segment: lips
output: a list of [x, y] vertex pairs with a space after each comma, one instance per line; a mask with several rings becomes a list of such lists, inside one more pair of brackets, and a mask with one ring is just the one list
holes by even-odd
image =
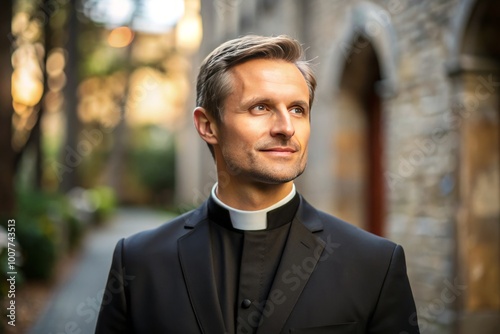
[[290, 147], [273, 147], [269, 148], [263, 149], [260, 151], [271, 152], [293, 153], [297, 152], [297, 149]]
[[256, 150], [261, 152], [274, 154], [280, 156], [287, 156], [300, 151], [300, 147], [299, 143], [291, 140], [284, 141], [268, 140], [270, 141], [265, 141], [257, 144], [255, 148]]

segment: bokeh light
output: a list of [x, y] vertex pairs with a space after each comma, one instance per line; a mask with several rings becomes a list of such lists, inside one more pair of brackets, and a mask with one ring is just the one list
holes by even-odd
[[54, 76], [58, 75], [63, 72], [66, 62], [65, 57], [64, 50], [60, 48], [57, 48], [52, 50], [47, 58], [46, 66], [46, 70], [49, 75], [53, 75]]
[[33, 75], [34, 74], [25, 68], [15, 69], [12, 75], [12, 94], [14, 102], [28, 106], [35, 106], [40, 100], [43, 94], [43, 82]]
[[200, 13], [190, 13], [182, 18], [179, 22], [176, 28], [176, 35], [177, 45], [180, 51], [188, 53], [192, 53], [198, 50], [200, 44], [202, 39], [202, 21]]
[[113, 47], [118, 48], [126, 47], [127, 46], [131, 43], [134, 38], [134, 33], [129, 27], [123, 26], [113, 29], [108, 36], [108, 44]]

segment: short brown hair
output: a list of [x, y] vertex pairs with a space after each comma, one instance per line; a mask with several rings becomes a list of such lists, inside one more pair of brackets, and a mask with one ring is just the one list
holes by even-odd
[[205, 108], [208, 112], [214, 116], [217, 122], [221, 122], [224, 102], [231, 91], [231, 83], [227, 72], [233, 67], [247, 61], [260, 58], [282, 60], [295, 64], [305, 78], [309, 91], [309, 105], [312, 106], [316, 84], [316, 80], [312, 70], [307, 62], [304, 58], [304, 53], [300, 43], [296, 40], [284, 35], [273, 37], [269, 37], [252, 35], [248, 35], [225, 42], [214, 50], [206, 57], [201, 65], [197, 79], [196, 90], [197, 90], [196, 99], [197, 106]]

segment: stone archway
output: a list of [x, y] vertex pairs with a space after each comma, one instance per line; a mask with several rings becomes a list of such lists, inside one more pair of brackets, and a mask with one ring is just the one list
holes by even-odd
[[334, 184], [337, 195], [334, 199], [334, 211], [342, 218], [378, 235], [383, 235], [385, 215], [385, 194], [383, 173], [384, 169], [384, 129], [382, 119], [382, 101], [376, 85], [381, 81], [379, 61], [372, 45], [366, 38], [359, 36], [354, 40], [342, 74], [338, 92], [336, 96], [337, 104], [336, 129], [332, 135], [332, 143], [336, 158], [332, 167]]
[[460, 134], [459, 163], [459, 208], [457, 218], [458, 274], [467, 287], [459, 305], [459, 320], [458, 327], [461, 333], [492, 333], [500, 327], [500, 159], [500, 44], [497, 40], [497, 35], [500, 30], [500, 2], [492, 0], [464, 1], [453, 25], [454, 41], [451, 45], [451, 60], [448, 66], [455, 91], [451, 121], [451, 125], [456, 127]]
[[348, 9], [345, 21], [323, 60], [323, 70], [319, 73], [316, 114], [312, 117], [312, 126], [315, 130], [311, 137], [310, 147], [321, 148], [310, 153], [308, 178], [305, 183], [313, 190], [309, 196], [317, 206], [361, 227], [378, 234], [384, 234], [383, 222], [385, 218], [385, 183], [380, 176], [383, 172], [385, 157], [384, 151], [385, 141], [383, 116], [388, 105], [386, 103], [396, 95], [398, 83], [398, 57], [396, 36], [392, 25], [390, 12], [373, 3], [361, 2]]

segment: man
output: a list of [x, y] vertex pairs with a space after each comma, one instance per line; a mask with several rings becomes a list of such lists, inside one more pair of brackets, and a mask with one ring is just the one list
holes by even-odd
[[114, 253], [112, 266], [97, 325], [96, 333], [204, 333], [209, 334], [232, 333], [378, 333], [383, 334], [418, 333], [415, 306], [407, 277], [403, 249], [396, 244], [368, 233], [315, 209], [297, 193], [293, 181], [305, 170], [310, 130], [310, 119], [316, 81], [307, 63], [302, 60], [302, 49], [298, 42], [285, 36], [273, 37], [247, 36], [224, 43], [212, 52], [202, 64], [197, 83], [197, 106], [194, 112], [194, 124], [201, 138], [208, 144], [215, 159], [218, 177], [210, 198], [197, 209], [185, 214], [154, 230], [140, 233], [119, 242]]

